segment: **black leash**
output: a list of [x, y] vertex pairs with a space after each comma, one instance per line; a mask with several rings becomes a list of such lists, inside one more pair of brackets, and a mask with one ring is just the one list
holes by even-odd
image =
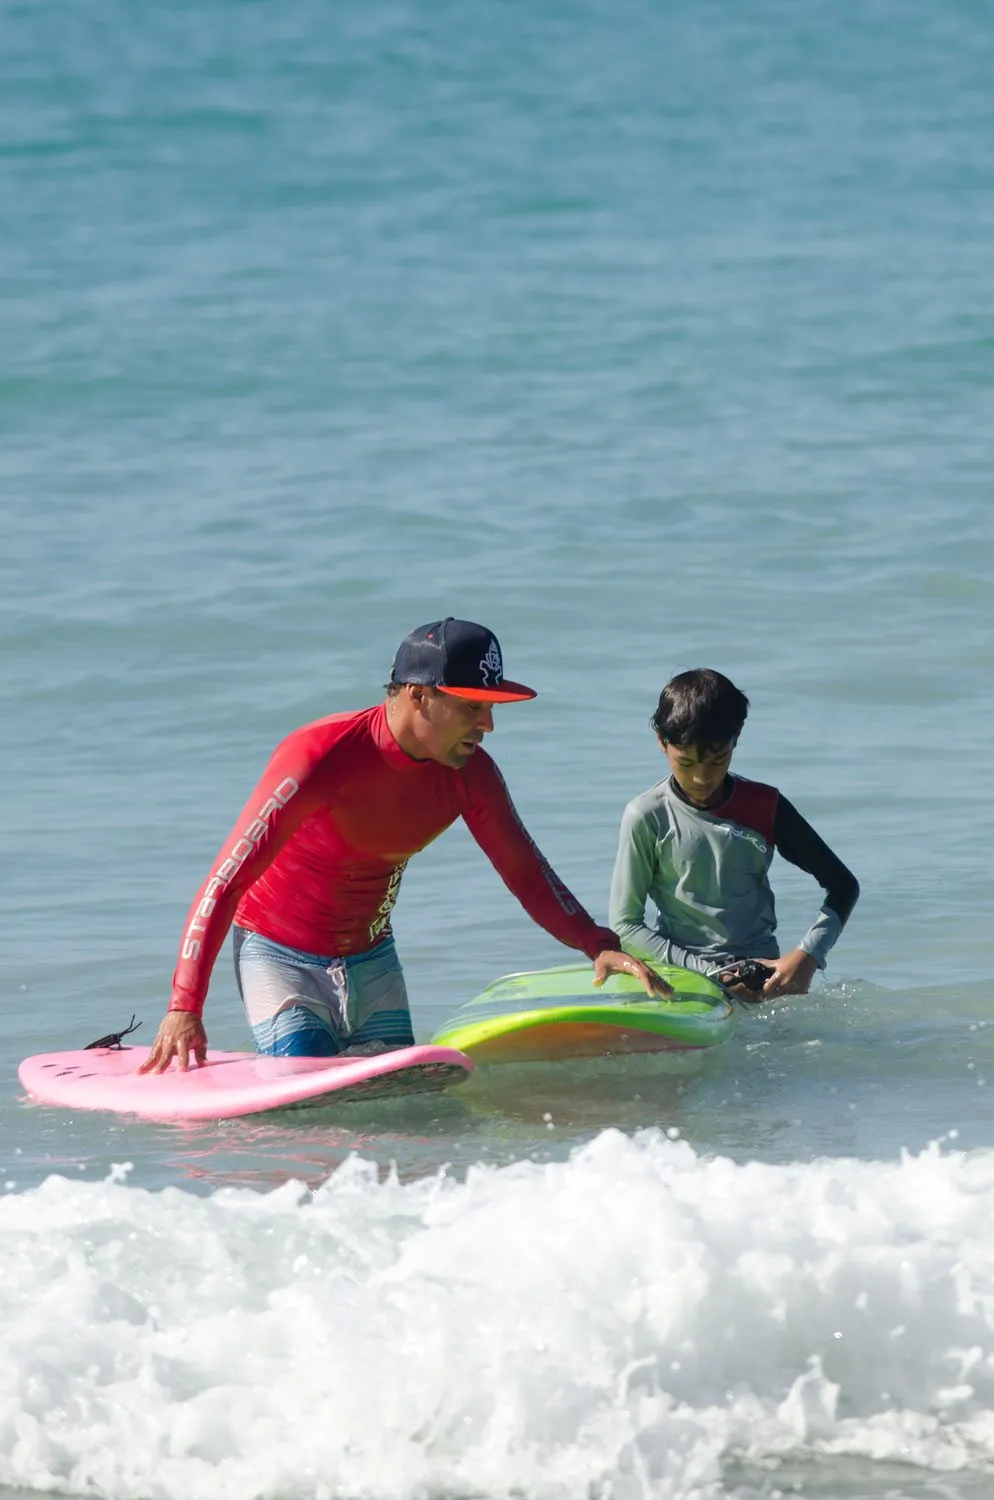
[[86, 1045], [83, 1050], [102, 1049], [108, 1049], [123, 1050], [121, 1046], [122, 1039], [139, 1028], [142, 1023], [135, 1021], [135, 1014], [133, 1013], [130, 1024], [124, 1029], [116, 1033], [112, 1033], [102, 1037]]
[[763, 987], [775, 970], [755, 959], [743, 959], [730, 966], [719, 971], [717, 975], [718, 981], [726, 988], [736, 984], [741, 985], [750, 992], [748, 996], [735, 996], [749, 1004], [763, 998]]

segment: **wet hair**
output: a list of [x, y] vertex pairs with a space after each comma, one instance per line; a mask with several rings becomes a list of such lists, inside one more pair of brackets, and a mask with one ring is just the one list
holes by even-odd
[[411, 685], [415, 685], [422, 686], [429, 695], [437, 695], [438, 691], [435, 687], [424, 684], [410, 684], [406, 682], [390, 682], [384, 685], [384, 690], [388, 699], [392, 699], [398, 697], [406, 686]]
[[672, 678], [663, 689], [650, 724], [661, 741], [679, 748], [697, 747], [701, 751], [713, 751], [737, 740], [747, 716], [750, 701], [727, 677], [716, 671], [702, 668], [684, 672]]

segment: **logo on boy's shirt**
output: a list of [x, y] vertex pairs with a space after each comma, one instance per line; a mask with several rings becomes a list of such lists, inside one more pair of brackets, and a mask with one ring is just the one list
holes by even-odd
[[760, 853], [765, 855], [770, 845], [758, 832], [733, 824], [715, 824], [716, 831], [730, 834], [734, 837], [744, 840], [752, 845]]

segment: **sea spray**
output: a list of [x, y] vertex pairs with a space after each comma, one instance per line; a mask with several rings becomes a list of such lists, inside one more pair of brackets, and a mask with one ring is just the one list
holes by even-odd
[[456, 1494], [563, 1500], [583, 1492], [620, 1499], [701, 1500], [721, 1493], [724, 1467], [824, 1452], [901, 1460], [940, 1470], [994, 1458], [994, 1255], [988, 1231], [994, 1206], [994, 1153], [930, 1149], [883, 1163], [837, 1159], [775, 1166], [706, 1158], [659, 1132], [604, 1132], [561, 1163], [518, 1163], [404, 1182], [355, 1156], [314, 1192], [295, 1182], [266, 1194], [228, 1187], [208, 1197], [51, 1177], [39, 1188], [0, 1199], [0, 1319], [7, 1349], [0, 1374], [0, 1482], [127, 1500], [137, 1494], [169, 1500]]

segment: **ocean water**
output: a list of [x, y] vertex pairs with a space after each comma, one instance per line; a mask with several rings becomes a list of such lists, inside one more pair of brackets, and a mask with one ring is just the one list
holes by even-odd
[[[186, 1500], [987, 1500], [994, 1491], [994, 1061], [990, 749], [994, 734], [994, 28], [983, 4], [595, 3], [483, 6], [391, 0], [37, 6], [0, 0], [0, 1343], [0, 1495]], [[663, 770], [647, 721], [665, 678], [695, 664], [727, 671], [753, 702], [736, 768], [780, 785], [860, 877], [860, 905], [811, 996], [740, 1014], [731, 1040], [693, 1069], [640, 1060], [483, 1071], [453, 1094], [183, 1129], [46, 1109], [22, 1098], [15, 1069], [25, 1054], [80, 1045], [138, 1015], [148, 1040], [163, 1009], [186, 904], [275, 743], [308, 718], [377, 701], [396, 643], [411, 626], [447, 613], [485, 620], [501, 637], [508, 671], [540, 689], [536, 702], [499, 709], [490, 747], [537, 842], [588, 907], [603, 918], [621, 808]], [[464, 830], [454, 828], [410, 866], [394, 920], [420, 1038], [498, 975], [568, 957], [523, 915]], [[782, 938], [796, 943], [819, 901], [810, 879], [775, 861]], [[226, 951], [206, 1011], [215, 1046], [248, 1045]]]

